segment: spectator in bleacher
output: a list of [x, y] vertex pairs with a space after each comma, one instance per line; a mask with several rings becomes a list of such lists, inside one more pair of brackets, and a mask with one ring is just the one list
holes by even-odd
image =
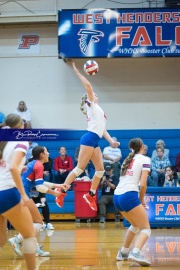
[[26, 165], [32, 157], [32, 151], [35, 146], [39, 146], [37, 145], [39, 144], [33, 141], [29, 141], [29, 147], [26, 154]]
[[144, 151], [143, 155], [146, 156], [148, 156], [148, 147], [145, 143], [144, 146]]
[[164, 187], [179, 187], [180, 185], [180, 181], [178, 177], [174, 167], [172, 166], [167, 166], [165, 169], [165, 178]]
[[180, 178], [180, 153], [179, 153], [176, 158], [176, 171], [179, 178]]
[[[150, 175], [151, 173], [150, 171], [147, 178], [147, 186], [155, 186], [153, 181]], [[143, 155], [149, 158], [150, 160], [150, 164], [151, 162], [151, 158], [147, 155], [148, 151], [148, 147], [145, 143], [144, 145], [144, 151]]]
[[165, 179], [165, 169], [167, 166], [171, 166], [169, 159], [169, 158], [163, 156], [164, 154], [164, 148], [158, 147], [156, 151], [157, 151], [157, 156], [151, 159], [151, 177], [154, 184], [154, 186], [163, 187]]
[[54, 161], [54, 168], [55, 172], [54, 173], [54, 177], [55, 183], [61, 184], [64, 183], [65, 180], [70, 172], [74, 168], [73, 163], [73, 161], [71, 157], [67, 155], [67, 152], [65, 147], [63, 146], [61, 146], [59, 150], [60, 156], [56, 157]]
[[160, 148], [158, 147], [163, 148], [164, 148], [164, 152], [163, 157], [165, 157], [169, 158], [169, 149], [166, 149], [165, 146], [165, 142], [164, 141], [160, 139], [160, 141], [159, 139], [156, 143], [156, 149], [152, 152], [152, 156], [151, 159], [154, 159], [152, 158], [157, 157], [157, 148]]
[[0, 129], [3, 125], [3, 123], [5, 119], [5, 115], [1, 112], [0, 113]]
[[[49, 156], [48, 158], [48, 162], [47, 162], [43, 164], [44, 168], [44, 175], [43, 177], [44, 181], [51, 182], [53, 182], [53, 175], [52, 171], [53, 165], [53, 159]], [[49, 153], [48, 149], [47, 150]]]
[[[113, 168], [113, 172], [118, 178], [119, 176], [120, 170], [121, 164], [120, 166], [120, 161], [122, 157], [121, 151], [120, 149], [116, 147], [111, 144], [110, 145], [110, 146], [104, 148], [103, 153], [103, 158], [104, 166], [111, 164]], [[113, 140], [116, 141], [117, 141], [117, 139], [116, 137], [112, 137]]]
[[31, 113], [29, 109], [27, 107], [25, 102], [24, 101], [20, 101], [17, 108], [14, 113], [18, 115], [23, 119], [24, 123], [24, 127], [27, 129], [32, 128], [31, 125]]
[[[111, 164], [107, 164], [105, 167], [105, 176], [102, 178], [99, 186], [102, 190], [101, 197], [98, 202], [98, 206], [99, 210], [100, 218], [99, 222], [101, 223], [105, 223], [106, 219], [106, 209], [108, 205], [113, 204], [114, 204], [113, 201], [114, 191], [116, 187], [118, 184], [119, 180], [117, 176], [113, 174], [113, 167]], [[115, 210], [115, 220], [116, 222], [120, 221], [120, 213], [116, 208]]]

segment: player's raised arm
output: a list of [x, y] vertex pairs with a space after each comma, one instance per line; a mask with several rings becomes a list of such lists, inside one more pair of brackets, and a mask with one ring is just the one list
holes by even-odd
[[76, 67], [76, 66], [74, 62], [72, 64], [74, 72], [75, 72], [79, 79], [80, 79], [86, 90], [87, 94], [89, 100], [92, 101], [94, 100], [94, 93], [92, 87], [90, 83], [79, 71]]

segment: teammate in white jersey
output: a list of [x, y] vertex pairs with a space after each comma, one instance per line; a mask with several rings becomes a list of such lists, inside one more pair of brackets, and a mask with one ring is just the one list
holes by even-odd
[[[6, 240], [6, 224], [7, 218], [16, 230], [20, 231], [24, 238], [23, 247], [23, 251], [28, 270], [36, 270], [36, 265], [35, 260], [36, 244], [35, 231], [34, 231], [32, 218], [29, 210], [27, 206], [29, 202], [29, 199], [24, 189], [21, 178], [20, 173], [21, 167], [25, 161], [25, 155], [27, 150], [29, 146], [29, 142], [0, 141], [0, 248], [5, 244]], [[12, 128], [20, 129], [24, 127], [23, 121], [20, 116], [13, 114], [9, 114], [5, 119], [5, 126]]]
[[[126, 234], [125, 240], [122, 248], [118, 252], [116, 259], [121, 261], [127, 259], [138, 262], [141, 266], [147, 266], [151, 264], [145, 257], [141, 255], [140, 251], [150, 236], [151, 234], [151, 230], [146, 211], [146, 206], [144, 198], [146, 190], [147, 182], [147, 177], [150, 170], [150, 159], [143, 155], [144, 151], [144, 146], [143, 141], [139, 138], [135, 138], [130, 140], [129, 147], [132, 151], [125, 160], [122, 165], [120, 179], [120, 181], [114, 192], [114, 202], [115, 208], [119, 210], [125, 219], [128, 220], [131, 225], [128, 230]], [[130, 253], [129, 248], [134, 238], [139, 232], [139, 234], [134, 247]], [[140, 183], [140, 188], [138, 187]]]
[[[115, 147], [117, 147], [121, 144], [118, 142], [113, 140], [112, 138], [106, 130], [106, 117], [103, 111], [98, 104], [98, 96], [94, 92], [90, 83], [78, 70], [73, 62], [73, 68], [75, 73], [78, 77], [82, 83], [86, 90], [86, 94], [82, 97], [81, 110], [84, 111], [83, 106], [85, 103], [87, 111], [85, 113], [87, 117], [88, 126], [87, 130], [89, 131], [83, 135], [80, 141], [80, 149], [78, 157], [78, 161], [77, 165], [68, 176], [65, 181], [65, 184], [70, 185], [85, 169], [85, 168], [91, 159], [96, 171], [94, 176], [92, 180], [92, 184], [89, 193], [83, 195], [83, 197], [85, 200], [93, 210], [97, 211], [96, 198], [96, 190], [100, 180], [104, 174], [104, 168], [103, 164], [102, 155], [100, 148], [98, 145], [99, 140], [103, 137], [111, 144]], [[64, 202], [64, 197], [66, 196], [66, 192], [62, 191], [61, 195], [56, 199], [56, 203], [61, 207], [63, 206]]]

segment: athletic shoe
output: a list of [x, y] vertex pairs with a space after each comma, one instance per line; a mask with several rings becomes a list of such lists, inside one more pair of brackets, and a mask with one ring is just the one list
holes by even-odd
[[135, 253], [131, 251], [131, 252], [129, 253], [128, 260], [137, 262], [142, 266], [147, 266], [151, 265], [151, 262], [146, 259], [145, 257], [140, 254], [140, 252], [136, 253]]
[[99, 222], [101, 223], [105, 223], [106, 219], [105, 221], [105, 216], [102, 216], [101, 214]]
[[46, 257], [50, 256], [50, 253], [48, 252], [43, 251], [42, 248], [43, 247], [37, 246], [36, 251], [36, 257]]
[[22, 254], [20, 250], [21, 244], [18, 238], [16, 237], [18, 236], [13, 236], [15, 237], [10, 238], [8, 241], [14, 251], [18, 256], [22, 256]]
[[96, 199], [96, 195], [92, 196], [88, 193], [86, 194], [84, 194], [83, 197], [85, 200], [89, 205], [92, 210], [97, 211]]
[[64, 198], [67, 194], [68, 193], [64, 193], [62, 192], [58, 197], [57, 196], [55, 200], [57, 205], [57, 206], [62, 207], [63, 207], [64, 203]]
[[116, 260], [123, 261], [128, 260], [128, 257], [129, 253], [125, 254], [120, 251], [122, 250], [119, 250], [116, 257]]
[[45, 229], [48, 230], [54, 230], [54, 226], [50, 223], [47, 223]]

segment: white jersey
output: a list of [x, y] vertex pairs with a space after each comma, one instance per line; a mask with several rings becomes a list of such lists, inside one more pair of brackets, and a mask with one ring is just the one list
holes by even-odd
[[150, 159], [147, 157], [141, 154], [136, 154], [133, 159], [131, 163], [130, 163], [125, 176], [120, 176], [120, 180], [119, 183], [114, 192], [115, 195], [123, 194], [130, 191], [137, 191], [138, 193], [139, 189], [138, 187], [140, 180], [142, 171], [145, 170], [151, 171], [150, 170]]
[[[106, 147], [105, 147], [103, 151], [103, 155], [106, 155], [110, 157], [110, 158], [114, 160], [120, 157], [122, 157], [121, 150], [118, 148], [114, 148], [110, 146]], [[103, 162], [110, 162], [113, 160], [103, 159]]]
[[[16, 186], [11, 174], [10, 169], [11, 164], [14, 153], [14, 152], [19, 151], [20, 151], [26, 154], [29, 144], [28, 142], [17, 142], [12, 141], [7, 143], [3, 151], [3, 155], [1, 160], [0, 161], [0, 190], [4, 190], [9, 189]], [[22, 162], [22, 163], [20, 166], [24, 165], [25, 161], [25, 155]]]
[[27, 110], [22, 112], [16, 109], [14, 113], [18, 115], [27, 122], [30, 122], [31, 120], [31, 113], [27, 108]]
[[105, 128], [106, 121], [106, 117], [103, 110], [99, 107], [99, 105], [93, 102], [90, 102], [88, 99], [86, 102], [87, 112], [87, 116], [88, 126], [87, 130], [97, 134], [100, 138], [102, 138]]

